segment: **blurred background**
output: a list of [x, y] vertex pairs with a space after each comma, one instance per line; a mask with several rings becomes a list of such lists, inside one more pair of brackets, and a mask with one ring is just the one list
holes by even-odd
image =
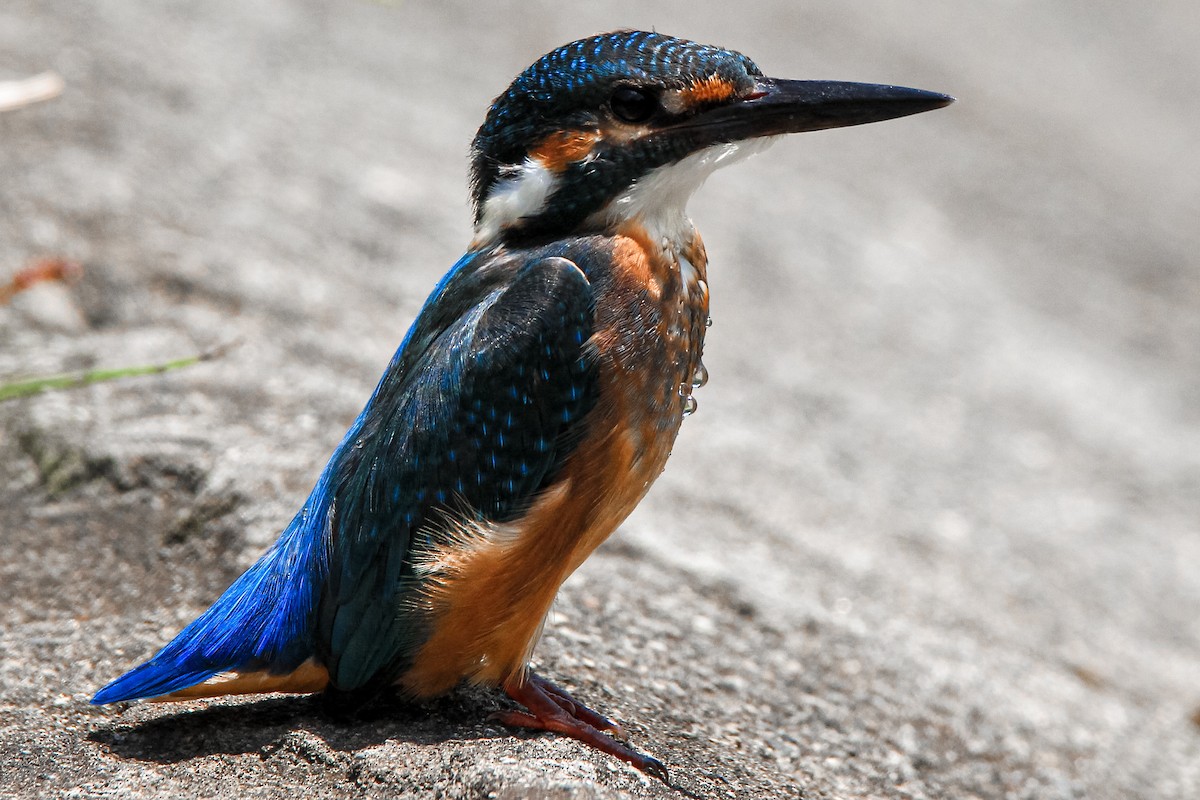
[[539, 652], [541, 668], [632, 725], [637, 742], [672, 765], [682, 788], [699, 796], [1192, 798], [1200, 794], [1200, 414], [1200, 83], [1200, 7], [1188, 2], [875, 2], [437, 3], [292, 0], [127, 3], [9, 0], [0, 7], [0, 83], [53, 71], [64, 81], [60, 97], [0, 113], [0, 284], [46, 257], [79, 262], [79, 280], [41, 284], [0, 305], [0, 383], [24, 376], [164, 362], [235, 343], [210, 361], [170, 372], [0, 403], [0, 676], [0, 746], [17, 796], [244, 792], [264, 795], [426, 792], [448, 796], [666, 796], [667, 791], [561, 739], [515, 739], [482, 723], [488, 700], [472, 699], [347, 730], [294, 703], [120, 711], [87, 707], [90, 692], [148, 654], [214, 599], [294, 513], [433, 285], [470, 240], [466, 149], [491, 99], [543, 51], [615, 27], [647, 28], [744, 51], [770, 76], [891, 82], [955, 94], [954, 107], [905, 120], [793, 137], [710, 180], [689, 207], [709, 249], [713, 318], [704, 358], [712, 376], [661, 480], [626, 526], [566, 586]]

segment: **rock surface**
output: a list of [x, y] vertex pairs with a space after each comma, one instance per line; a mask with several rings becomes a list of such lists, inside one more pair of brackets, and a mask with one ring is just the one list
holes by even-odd
[[[1056, 3], [805, 4], [768, 0], [749, 13], [718, 2], [437, 4], [299, 0], [145, 3], [9, 0], [0, 7], [0, 81], [55, 69], [67, 82], [61, 99], [0, 115], [0, 277], [47, 253], [79, 258], [87, 272], [76, 286], [42, 285], [0, 308], [0, 377], [156, 362], [236, 341], [228, 355], [193, 368], [0, 404], [0, 794], [18, 797], [476, 797], [1198, 798], [1200, 791], [1200, 178], [1194, 138], [1200, 123], [1195, 3]], [[542, 671], [628, 724], [636, 744], [672, 765], [674, 790], [560, 737], [514, 735], [484, 720], [500, 701], [488, 691], [463, 691], [422, 708], [383, 702], [356, 724], [330, 722], [304, 697], [94, 709], [91, 692], [150, 653], [209, 603], [290, 518], [428, 292], [469, 238], [464, 152], [490, 98], [541, 52], [572, 38], [615, 27], [648, 27], [744, 50], [772, 75], [898, 82], [957, 94], [956, 107], [910, 120], [794, 138], [711, 181], [690, 208], [710, 248], [714, 318], [705, 359], [713, 375], [661, 481], [625, 527], [566, 584], [536, 657]]]

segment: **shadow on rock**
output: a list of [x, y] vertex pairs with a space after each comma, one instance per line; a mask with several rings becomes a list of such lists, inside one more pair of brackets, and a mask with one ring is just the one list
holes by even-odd
[[477, 688], [464, 688], [445, 697], [421, 704], [390, 696], [378, 699], [350, 718], [335, 718], [323, 711], [319, 697], [275, 697], [202, 707], [161, 706], [162, 715], [143, 721], [103, 723], [87, 735], [88, 739], [104, 746], [119, 757], [157, 763], [176, 763], [208, 755], [257, 753], [268, 757], [295, 731], [306, 731], [324, 741], [331, 750], [348, 753], [393, 740], [429, 745], [448, 741], [495, 738], [508, 735], [500, 726], [486, 724], [487, 715], [501, 707], [501, 697]]

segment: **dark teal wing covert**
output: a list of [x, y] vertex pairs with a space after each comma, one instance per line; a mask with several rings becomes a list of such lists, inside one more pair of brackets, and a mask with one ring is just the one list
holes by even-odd
[[[518, 267], [514, 276], [505, 266], [487, 265], [452, 276], [418, 318], [406, 350], [397, 356], [361, 417], [357, 437], [344, 443], [331, 480], [329, 575], [320, 598], [316, 620], [316, 648], [329, 670], [333, 695], [370, 694], [401, 672], [430, 632], [414, 601], [422, 587], [413, 562], [421, 552], [446, 540], [447, 514], [468, 515], [480, 520], [507, 521], [517, 518], [551, 480], [578, 437], [581, 421], [595, 402], [596, 366], [588, 351], [594, 311], [592, 289], [583, 273], [569, 260], [550, 256]], [[493, 280], [497, 272], [507, 273], [511, 279]]]

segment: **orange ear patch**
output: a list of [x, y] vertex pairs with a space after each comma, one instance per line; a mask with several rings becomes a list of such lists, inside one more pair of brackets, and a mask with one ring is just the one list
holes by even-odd
[[582, 160], [589, 155], [600, 138], [600, 134], [596, 132], [566, 130], [551, 134], [544, 139], [529, 153], [530, 157], [539, 161], [546, 169], [556, 173], [565, 169], [571, 164]]
[[680, 91], [680, 96], [686, 106], [690, 108], [723, 101], [734, 95], [736, 90], [733, 84], [715, 74], [697, 81]]

